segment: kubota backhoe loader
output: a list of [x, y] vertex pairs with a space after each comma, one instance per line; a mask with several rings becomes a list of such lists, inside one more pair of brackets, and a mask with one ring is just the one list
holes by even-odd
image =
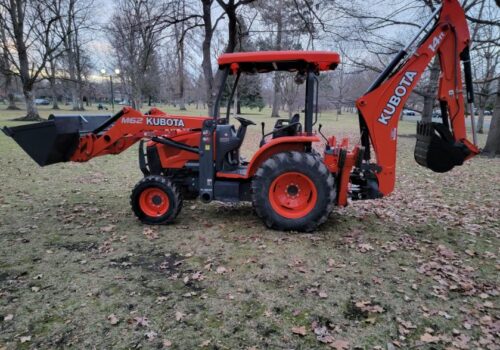
[[[347, 138], [338, 142], [334, 136], [328, 137], [322, 155], [313, 150], [313, 143], [320, 143], [321, 128], [314, 130], [318, 120], [318, 105], [319, 73], [336, 69], [340, 61], [338, 53], [301, 51], [253, 52], [223, 54], [217, 61], [225, 79], [233, 74], [234, 80], [225, 115], [219, 116], [225, 82], [221, 88], [215, 101], [214, 118], [170, 115], [154, 108], [145, 114], [128, 107], [106, 120], [98, 117], [60, 116], [41, 123], [3, 129], [41, 166], [67, 161], [84, 162], [103, 155], [120, 153], [139, 141], [139, 164], [144, 176], [131, 192], [131, 207], [140, 220], [148, 224], [171, 223], [181, 211], [183, 196], [198, 197], [205, 203], [214, 200], [226, 202], [251, 201], [257, 214], [269, 228], [284, 230], [311, 231], [326, 220], [334, 205], [346, 206], [349, 199], [374, 199], [389, 195], [394, 189], [398, 119], [406, 102], [433, 56], [438, 56], [441, 68], [437, 98], [441, 108], [442, 123], [418, 123], [415, 156], [417, 163], [437, 172], [446, 172], [478, 153], [474, 132], [474, 115], [470, 112], [474, 143], [467, 141], [464, 96], [460, 60], [463, 64], [468, 105], [472, 110], [473, 96], [469, 53], [470, 37], [464, 12], [457, 0], [443, 0], [441, 5], [406, 48], [401, 50], [364, 95], [357, 100], [361, 136], [360, 143], [350, 149]], [[261, 146], [248, 163], [240, 158], [240, 150], [248, 127], [255, 125], [253, 121], [238, 117], [239, 128], [230, 124], [230, 107], [241, 74], [267, 73], [274, 71], [296, 72], [298, 82], [305, 82], [305, 106], [303, 118], [297, 114], [289, 120], [278, 120], [271, 132], [265, 134], [263, 125]]]

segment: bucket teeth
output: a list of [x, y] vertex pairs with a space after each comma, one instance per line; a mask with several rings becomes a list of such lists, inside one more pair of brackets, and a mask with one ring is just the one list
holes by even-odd
[[428, 167], [427, 162], [427, 156], [431, 139], [431, 126], [429, 123], [417, 122], [417, 136], [416, 134], [417, 139], [415, 147], [414, 156], [417, 163], [424, 167]]

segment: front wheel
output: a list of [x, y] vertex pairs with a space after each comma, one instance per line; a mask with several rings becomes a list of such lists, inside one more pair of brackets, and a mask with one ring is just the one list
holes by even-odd
[[182, 198], [176, 185], [167, 178], [163, 176], [155, 175], [151, 175], [143, 178], [133, 189], [131, 197], [131, 203], [132, 209], [135, 214], [143, 223], [150, 224], [164, 224], [171, 223], [178, 215], [182, 207]]
[[310, 232], [326, 221], [333, 207], [335, 196], [335, 189], [333, 177], [319, 157], [307, 153], [299, 152], [285, 152], [274, 155], [264, 162], [258, 170], [252, 182], [252, 201], [257, 215], [262, 218], [265, 224], [270, 228], [281, 230], [289, 230]]

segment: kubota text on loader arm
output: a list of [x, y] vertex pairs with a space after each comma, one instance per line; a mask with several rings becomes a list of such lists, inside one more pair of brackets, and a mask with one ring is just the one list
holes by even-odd
[[[359, 113], [360, 143], [351, 148], [347, 139], [337, 141], [334, 136], [327, 137], [322, 156], [314, 150], [313, 143], [320, 143], [321, 125], [315, 130], [318, 119], [319, 73], [334, 70], [340, 63], [340, 56], [334, 52], [296, 51], [271, 51], [222, 54], [218, 61], [224, 80], [215, 102], [213, 117], [173, 116], [153, 107], [146, 115], [127, 106], [114, 116], [55, 116], [46, 122], [3, 129], [41, 166], [68, 161], [85, 162], [99, 156], [120, 153], [139, 141], [139, 165], [145, 177], [132, 190], [131, 201], [133, 211], [140, 220], [149, 224], [171, 223], [181, 211], [183, 199], [199, 197], [203, 202], [218, 201], [228, 202], [251, 201], [257, 214], [269, 228], [284, 230], [311, 231], [326, 221], [334, 205], [346, 206], [349, 198], [354, 200], [379, 198], [390, 194], [394, 190], [398, 120], [406, 102], [432, 58], [437, 55], [441, 68], [437, 98], [441, 109], [442, 122], [417, 123], [416, 162], [436, 172], [446, 172], [480, 152], [475, 144], [474, 115], [470, 113], [474, 143], [467, 140], [465, 106], [460, 62], [463, 62], [468, 105], [473, 111], [473, 96], [469, 53], [470, 37], [464, 12], [457, 0], [444, 0], [415, 38], [394, 59], [356, 103]], [[232, 100], [242, 74], [266, 73], [274, 71], [294, 72], [297, 83], [305, 83], [304, 115], [296, 114], [291, 118], [277, 120], [272, 130], [266, 133], [263, 122], [260, 147], [248, 162], [240, 158], [240, 150], [248, 128], [256, 123], [241, 117], [234, 117], [240, 123], [237, 129], [230, 121]], [[228, 97], [223, 99], [226, 84], [231, 79], [232, 85]], [[221, 117], [219, 112], [222, 101], [227, 104], [226, 113]]]

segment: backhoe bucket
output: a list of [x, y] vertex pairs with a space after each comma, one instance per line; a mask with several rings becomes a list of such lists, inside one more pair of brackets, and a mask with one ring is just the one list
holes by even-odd
[[448, 171], [458, 165], [462, 165], [465, 160], [470, 153], [467, 147], [462, 142], [456, 142], [448, 128], [442, 124], [438, 123], [417, 122], [417, 139], [414, 152], [414, 156], [417, 163], [436, 172], [443, 173]]
[[77, 115], [69, 116], [51, 116], [48, 121], [44, 122], [18, 126], [14, 127], [5, 127], [1, 130], [8, 136], [12, 137], [27, 154], [36, 162], [41, 166], [44, 166], [56, 163], [69, 161], [78, 146], [81, 134], [90, 132], [99, 125], [109, 118], [109, 116], [82, 117]]

